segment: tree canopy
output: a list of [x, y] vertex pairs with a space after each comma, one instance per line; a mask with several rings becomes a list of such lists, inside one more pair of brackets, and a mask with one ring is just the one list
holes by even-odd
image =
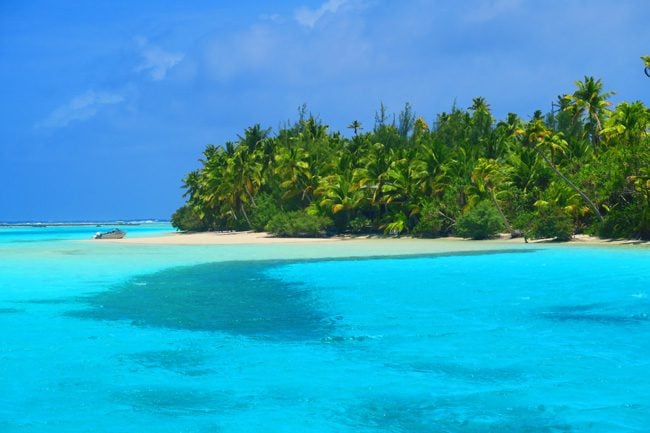
[[187, 201], [171, 218], [178, 230], [269, 230], [296, 235], [373, 232], [433, 237], [467, 233], [467, 222], [490, 224], [489, 231], [481, 231], [481, 238], [497, 227], [532, 237], [568, 238], [573, 233], [588, 233], [602, 236], [650, 239], [650, 110], [641, 102], [623, 102], [612, 108], [601, 80], [587, 77], [577, 83], [574, 91], [558, 97], [558, 109], [545, 114], [538, 110], [528, 120], [512, 113], [497, 122], [486, 99], [477, 96], [466, 110], [455, 106], [427, 122], [408, 104], [391, 119], [383, 103], [375, 116], [374, 128], [365, 131], [358, 120], [351, 120], [352, 138], [343, 136], [301, 107], [298, 120], [275, 131], [257, 124], [245, 129], [235, 142], [206, 147], [199, 167], [182, 179]]

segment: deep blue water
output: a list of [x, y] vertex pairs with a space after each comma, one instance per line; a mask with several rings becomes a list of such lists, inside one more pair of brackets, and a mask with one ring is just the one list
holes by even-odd
[[122, 245], [75, 241], [87, 237], [85, 232], [61, 237], [47, 232], [11, 233], [9, 229], [0, 235], [0, 432], [627, 432], [648, 432], [650, 415], [650, 250], [642, 247], [596, 248], [539, 245], [492, 251], [493, 243], [474, 253], [441, 254], [440, 244], [428, 241], [417, 244], [418, 256], [322, 259], [329, 255], [394, 254], [396, 244], [279, 245], [191, 247]]

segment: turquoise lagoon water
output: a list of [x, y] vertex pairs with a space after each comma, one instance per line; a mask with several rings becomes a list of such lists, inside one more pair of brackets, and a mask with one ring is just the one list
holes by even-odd
[[[485, 243], [459, 243], [465, 252], [448, 253], [453, 244], [437, 241], [350, 241], [320, 244], [204, 246], [125, 245], [85, 241], [96, 228], [0, 228], [0, 432], [609, 432], [648, 432], [650, 421], [650, 249], [639, 247], [590, 247]], [[128, 236], [143, 236], [169, 230], [168, 225], [130, 227]]]

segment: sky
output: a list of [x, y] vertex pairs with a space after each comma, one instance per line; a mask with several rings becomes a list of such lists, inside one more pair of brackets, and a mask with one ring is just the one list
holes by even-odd
[[302, 103], [333, 130], [349, 135], [348, 124], [355, 119], [370, 129], [380, 103], [396, 113], [409, 101], [417, 114], [429, 122], [454, 105], [467, 109], [473, 97], [485, 96], [498, 120], [512, 111], [527, 119], [537, 109], [548, 111], [558, 95], [573, 92], [576, 81], [587, 75], [602, 79], [606, 90], [616, 91], [613, 102], [640, 100], [650, 105], [650, 78], [645, 77], [640, 55], [650, 54], [650, 3], [646, 0], [458, 0], [388, 0], [204, 1], [0, 0], [0, 221], [90, 221], [124, 219], [166, 219], [183, 203], [182, 177], [196, 167], [206, 145], [235, 141], [245, 128], [257, 123], [273, 128], [295, 119]]

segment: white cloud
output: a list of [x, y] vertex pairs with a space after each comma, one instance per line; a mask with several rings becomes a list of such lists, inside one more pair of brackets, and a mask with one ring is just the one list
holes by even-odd
[[336, 13], [339, 8], [347, 2], [347, 0], [328, 0], [316, 9], [311, 9], [306, 7], [302, 7], [296, 10], [293, 17], [302, 25], [309, 28], [313, 28], [318, 21], [327, 13]]
[[488, 22], [501, 15], [512, 11], [518, 9], [521, 4], [521, 0], [485, 0], [477, 7], [467, 14], [466, 19], [471, 22]]
[[252, 83], [262, 83], [266, 86], [288, 85], [296, 87], [334, 79], [347, 78], [355, 71], [366, 71], [372, 64], [376, 64], [379, 54], [366, 34], [365, 20], [360, 12], [365, 10], [365, 5], [358, 1], [347, 0], [343, 6], [345, 14], [339, 9], [337, 19], [327, 23], [328, 31], [310, 32], [306, 37], [301, 26], [280, 24], [273, 22], [258, 23], [234, 33], [228, 34], [220, 33], [206, 43], [202, 52], [201, 71], [209, 78], [222, 83], [229, 82], [234, 78], [251, 80]]
[[284, 50], [286, 57], [286, 51], [291, 50], [290, 41], [285, 40], [270, 27], [265, 25], [258, 25], [224, 39], [212, 41], [207, 47], [205, 58], [208, 68], [215, 77], [221, 80], [226, 80], [243, 72], [270, 69], [278, 60], [277, 55]]
[[137, 38], [136, 41], [141, 49], [140, 53], [143, 61], [135, 68], [135, 72], [148, 72], [153, 80], [158, 81], [163, 80], [166, 76], [168, 71], [181, 61], [183, 60], [185, 54], [179, 53], [174, 53], [165, 51], [157, 46], [149, 44], [147, 40], [143, 38]]
[[36, 125], [36, 127], [44, 127], [51, 128], [64, 127], [74, 121], [79, 121], [88, 119], [96, 115], [103, 106], [117, 104], [124, 101], [124, 97], [120, 94], [104, 92], [96, 92], [91, 90], [79, 95], [75, 97], [69, 102], [57, 108], [44, 120]]

